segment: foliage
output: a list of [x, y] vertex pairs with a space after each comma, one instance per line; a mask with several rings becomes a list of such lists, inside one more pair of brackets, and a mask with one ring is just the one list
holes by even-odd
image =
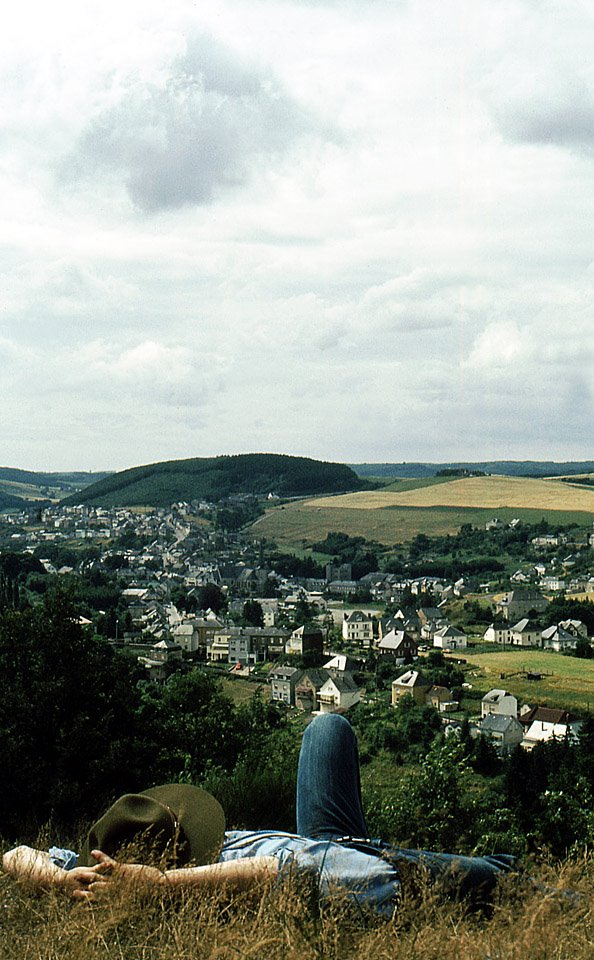
[[58, 823], [92, 817], [117, 794], [141, 790], [149, 783], [201, 779], [214, 763], [228, 771], [251, 750], [251, 765], [264, 750], [268, 735], [285, 721], [277, 708], [257, 700], [238, 708], [222, 693], [219, 680], [197, 669], [174, 674], [160, 687], [142, 680], [134, 662], [78, 624], [78, 612], [66, 595], [51, 590], [36, 607], [22, 611], [7, 611], [0, 618], [0, 756], [5, 780], [0, 799], [0, 830], [15, 834], [30, 831], [31, 827], [52, 818]]
[[392, 754], [397, 762], [414, 761], [425, 754], [441, 728], [439, 716], [433, 706], [419, 706], [412, 697], [406, 696], [401, 699], [395, 708], [386, 703], [359, 704], [349, 714], [359, 739], [362, 760], [366, 761], [380, 751], [385, 750]]
[[374, 542], [369, 541], [362, 537], [352, 537], [342, 532], [332, 531], [327, 534], [325, 539], [312, 544], [312, 549], [318, 552], [333, 556], [335, 562], [352, 564], [352, 579], [358, 579], [379, 568], [379, 557], [385, 552], [385, 548]]
[[397, 783], [388, 798], [371, 795], [367, 797], [369, 826], [372, 833], [404, 846], [447, 851], [458, 850], [463, 846], [462, 825], [470, 821], [468, 815], [472, 803], [464, 794], [462, 781], [465, 769], [464, 751], [456, 738], [451, 737], [446, 740], [439, 738], [434, 741], [425, 757], [416, 768]]
[[291, 554], [280, 552], [276, 549], [267, 551], [267, 563], [279, 574], [286, 577], [304, 577], [317, 578], [324, 577], [324, 568], [311, 557], [301, 557]]
[[217, 509], [214, 523], [215, 529], [230, 532], [238, 531], [246, 525], [254, 521], [257, 517], [262, 515], [263, 511], [256, 498], [250, 498], [240, 503], [227, 504], [222, 505]]
[[366, 488], [366, 484], [348, 466], [305, 458], [273, 454], [246, 454], [242, 455], [167, 461], [129, 469], [112, 475], [65, 499], [64, 504], [92, 503], [97, 505], [128, 506], [138, 504], [169, 506], [172, 502], [199, 499], [215, 501], [234, 495], [265, 495], [272, 492], [282, 496], [300, 496], [319, 493], [329, 493]]
[[573, 619], [581, 620], [587, 627], [589, 636], [594, 635], [594, 604], [590, 601], [583, 601], [571, 600], [559, 597], [554, 597], [548, 605], [546, 611], [546, 619], [548, 624], [553, 623], [557, 623], [564, 620]]
[[256, 600], [248, 600], [243, 604], [242, 617], [246, 624], [258, 627], [262, 627], [264, 624], [263, 610], [261, 604]]
[[201, 610], [206, 610], [211, 609], [214, 613], [218, 613], [225, 609], [227, 605], [227, 600], [225, 595], [221, 588], [217, 585], [212, 583], [208, 583], [200, 587], [198, 594], [198, 605]]
[[3, 694], [0, 700], [0, 754], [5, 780], [0, 800], [0, 824], [10, 827], [28, 820], [44, 821], [52, 812], [57, 818], [74, 817], [128, 783], [136, 760], [130, 744], [133, 704], [130, 694], [134, 676], [134, 666], [119, 657], [106, 645], [82, 629], [70, 601], [60, 594], [52, 594], [38, 607], [20, 612], [7, 612], [0, 620], [0, 676]]

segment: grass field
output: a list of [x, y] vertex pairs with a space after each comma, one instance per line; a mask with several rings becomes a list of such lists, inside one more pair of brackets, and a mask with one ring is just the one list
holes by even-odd
[[[517, 649], [474, 654], [468, 650], [464, 655], [470, 666], [467, 677], [475, 690], [485, 693], [494, 687], [507, 690], [516, 696], [520, 701], [565, 708], [571, 710], [592, 710], [594, 706], [594, 661], [583, 660], [558, 654], [529, 649], [521, 650]], [[542, 680], [530, 681], [515, 673], [526, 671], [542, 674]]]
[[481, 477], [450, 480], [438, 478], [441, 482], [403, 481], [387, 490], [370, 491], [294, 502], [270, 509], [253, 527], [258, 536], [268, 537], [287, 547], [323, 539], [329, 531], [338, 531], [387, 544], [393, 544], [409, 540], [418, 533], [434, 536], [455, 533], [464, 522], [480, 526], [496, 514], [505, 523], [516, 517], [528, 523], [536, 523], [544, 517], [552, 523], [591, 525], [594, 519], [594, 489], [574, 486], [554, 480], [541, 480], [505, 477]]
[[[57, 500], [64, 492], [58, 487], [35, 485], [14, 481], [0, 480], [0, 491], [7, 494], [20, 497], [26, 500], [36, 500], [52, 498]], [[42, 493], [43, 489], [47, 493]]]
[[[594, 489], [550, 480], [496, 476], [454, 479], [443, 483], [424, 485], [417, 484], [404, 490], [397, 486], [393, 489], [346, 494], [332, 498], [334, 509], [380, 509], [393, 506], [424, 507], [444, 506], [498, 509], [504, 507], [559, 511], [582, 511], [594, 514]], [[324, 504], [324, 499], [311, 499], [310, 504], [315, 506]]]

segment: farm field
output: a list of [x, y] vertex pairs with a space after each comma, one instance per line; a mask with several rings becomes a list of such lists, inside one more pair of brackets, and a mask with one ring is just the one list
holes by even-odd
[[[52, 498], [57, 499], [63, 492], [59, 487], [44, 487], [16, 481], [0, 480], [0, 490], [5, 493], [20, 497], [26, 500], [36, 500]], [[42, 493], [42, 489], [46, 490], [45, 494]]]
[[[491, 476], [454, 479], [444, 483], [416, 485], [403, 490], [396, 486], [389, 490], [369, 491], [341, 495], [332, 498], [334, 509], [380, 509], [402, 506], [427, 508], [437, 506], [499, 509], [503, 507], [561, 511], [584, 511], [594, 514], [594, 489], [550, 480]], [[324, 505], [325, 499], [313, 499], [308, 502], [313, 506]]]
[[[528, 649], [515, 649], [473, 654], [470, 650], [463, 655], [470, 667], [467, 678], [475, 690], [483, 694], [494, 687], [507, 690], [515, 695], [521, 702], [566, 708], [570, 710], [592, 710], [594, 706], [594, 660], [584, 660], [558, 654]], [[542, 680], [531, 681], [520, 675], [513, 675], [521, 671], [525, 671], [542, 674]]]
[[505, 523], [517, 518], [533, 524], [544, 518], [555, 524], [577, 523], [581, 525], [591, 525], [594, 519], [594, 488], [574, 486], [554, 480], [502, 477], [472, 477], [436, 483], [422, 481], [404, 481], [385, 489], [298, 501], [270, 509], [253, 527], [259, 536], [272, 538], [285, 547], [300, 546], [324, 538], [329, 531], [338, 531], [387, 544], [392, 544], [409, 540], [418, 533], [435, 536], [455, 533], [462, 524], [482, 525], [496, 514]]

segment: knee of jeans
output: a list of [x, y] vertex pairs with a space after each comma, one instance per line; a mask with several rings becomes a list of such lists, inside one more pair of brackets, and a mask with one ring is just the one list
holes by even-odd
[[310, 722], [308, 729], [316, 729], [320, 730], [325, 727], [329, 730], [333, 728], [337, 730], [341, 728], [352, 730], [350, 724], [346, 718], [339, 714], [333, 713], [327, 714], [319, 714]]

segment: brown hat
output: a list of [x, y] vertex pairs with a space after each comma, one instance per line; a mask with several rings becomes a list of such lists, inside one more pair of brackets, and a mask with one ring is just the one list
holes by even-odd
[[218, 855], [224, 838], [225, 822], [223, 810], [217, 800], [203, 789], [187, 784], [167, 784], [148, 789], [141, 794], [127, 794], [119, 798], [90, 829], [80, 859], [81, 864], [92, 864], [91, 850], [98, 849], [113, 856], [120, 848], [136, 840], [149, 841], [158, 851], [171, 852], [177, 863], [193, 862], [200, 865], [213, 861]]

